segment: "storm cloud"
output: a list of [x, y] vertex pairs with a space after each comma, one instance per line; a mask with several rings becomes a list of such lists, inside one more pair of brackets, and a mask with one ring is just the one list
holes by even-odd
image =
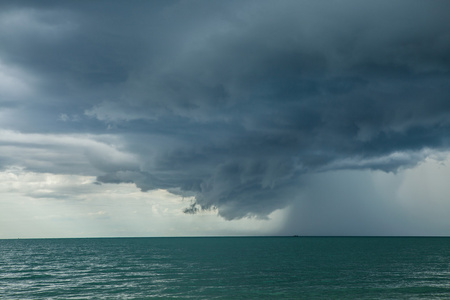
[[[450, 1], [348, 1], [169, 1], [123, 2], [15, 1], [2, 3], [0, 18], [0, 125], [6, 134], [0, 140], [0, 167], [20, 164], [37, 172], [70, 173], [95, 175], [101, 183], [134, 183], [143, 191], [162, 189], [196, 199], [185, 212], [194, 212], [200, 209], [216, 209], [226, 220], [253, 216], [264, 218], [272, 212], [289, 204], [306, 183], [305, 176], [322, 172], [342, 170], [381, 170], [388, 173], [412, 167], [436, 152], [449, 150], [450, 142]], [[32, 160], [17, 159], [17, 153], [41, 147], [47, 143], [53, 150]], [[77, 156], [76, 163], [68, 165], [55, 148]], [[40, 134], [53, 137], [36, 140]]]

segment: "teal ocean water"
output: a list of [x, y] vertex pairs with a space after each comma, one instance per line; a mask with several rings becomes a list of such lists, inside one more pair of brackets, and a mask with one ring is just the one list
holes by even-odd
[[392, 238], [298, 237], [222, 237], [218, 238], [139, 238], [0, 240], [0, 299], [154, 299], [189, 298], [198, 299], [450, 299], [450, 238]]

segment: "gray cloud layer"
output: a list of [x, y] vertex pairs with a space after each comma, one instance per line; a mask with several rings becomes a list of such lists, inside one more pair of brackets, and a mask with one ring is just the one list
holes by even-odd
[[[450, 127], [450, 25], [448, 1], [409, 1], [358, 1], [229, 1], [225, 2], [189, 1], [139, 2], [132, 5], [124, 2], [6, 2], [2, 4], [0, 19], [0, 75], [15, 84], [2, 86], [0, 109], [12, 116], [0, 124], [3, 128], [32, 133], [75, 134], [85, 133], [118, 135], [122, 142], [121, 149], [137, 159], [112, 164], [91, 162], [101, 182], [133, 182], [143, 190], [162, 188], [186, 195], [196, 195], [196, 204], [188, 212], [199, 208], [218, 208], [219, 214], [228, 219], [255, 216], [263, 217], [288, 203], [297, 187], [302, 185], [302, 175], [312, 172], [341, 169], [376, 169], [387, 171], [414, 166], [426, 156], [426, 149], [448, 150]], [[3, 156], [0, 161], [4, 166], [11, 162], [11, 157]]]

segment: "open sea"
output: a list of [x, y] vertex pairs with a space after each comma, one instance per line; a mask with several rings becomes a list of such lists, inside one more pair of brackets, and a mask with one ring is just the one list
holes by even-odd
[[200, 238], [113, 238], [91, 239], [36, 239], [0, 240], [0, 299], [169, 299], [173, 298], [190, 299], [450, 299], [450, 238], [334, 237], [204, 237]]

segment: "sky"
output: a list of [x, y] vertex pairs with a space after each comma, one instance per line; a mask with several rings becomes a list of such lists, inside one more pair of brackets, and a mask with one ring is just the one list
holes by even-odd
[[224, 1], [0, 1], [0, 238], [154, 236], [292, 235], [450, 235], [450, 17], [450, 2], [445, 0], [360, 1], [356, 0], [300, 1], [233, 0]]

